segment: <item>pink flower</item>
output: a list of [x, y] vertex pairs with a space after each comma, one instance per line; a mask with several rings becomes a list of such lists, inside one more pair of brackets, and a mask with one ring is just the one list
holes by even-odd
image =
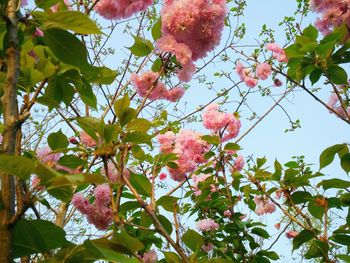
[[177, 75], [180, 81], [185, 82], [189, 82], [191, 80], [196, 68], [194, 64], [191, 62], [188, 63], [181, 66], [183, 67], [177, 72]]
[[159, 178], [162, 182], [163, 181], [167, 178], [167, 174], [165, 173], [161, 173], [159, 174]]
[[91, 148], [96, 146], [97, 144], [95, 140], [89, 135], [84, 131], [81, 131], [80, 134], [80, 139], [81, 143], [87, 147], [90, 147]]
[[102, 207], [109, 204], [111, 200], [111, 190], [107, 183], [102, 185], [97, 185], [94, 191], [95, 200], [95, 204], [100, 207]]
[[41, 180], [38, 176], [34, 176], [34, 177], [31, 182], [31, 184], [32, 188], [38, 191], [43, 191], [44, 189], [44, 187], [40, 185]]
[[299, 233], [299, 232], [291, 230], [286, 232], [286, 236], [288, 239], [295, 238]]
[[348, 1], [342, 0], [327, 0], [323, 1], [317, 0], [310, 0], [310, 9], [316, 12], [321, 14], [321, 17], [316, 19], [315, 25], [319, 31], [326, 35], [332, 32], [334, 28], [339, 26], [343, 24], [350, 25], [350, 9], [349, 11], [350, 6]]
[[160, 150], [167, 153], [171, 151], [173, 149], [173, 145], [176, 137], [174, 133], [170, 131], [167, 132], [163, 134], [159, 134], [157, 137], [158, 142], [161, 144]]
[[153, 250], [147, 251], [149, 252], [144, 253], [141, 259], [142, 259], [142, 262], [147, 263], [154, 263], [158, 261], [158, 259], [156, 251], [152, 249]]
[[21, 0], [21, 7], [28, 5], [28, 0]]
[[212, 250], [213, 250], [214, 246], [212, 243], [207, 243], [209, 244], [203, 244], [201, 248], [203, 252], [208, 253]]
[[266, 45], [266, 49], [272, 51], [273, 53], [273, 57], [279, 61], [280, 62], [288, 62], [288, 59], [284, 50], [281, 48], [275, 43], [268, 43], [270, 44]]
[[270, 76], [271, 72], [271, 66], [267, 63], [261, 63], [263, 64], [258, 64], [257, 68], [256, 69], [256, 74], [259, 79], [264, 80], [265, 80]]
[[217, 224], [214, 220], [210, 219], [203, 219], [198, 221], [196, 226], [198, 230], [203, 231], [210, 231], [219, 229], [219, 224]]
[[109, 203], [110, 199], [109, 194], [107, 197], [107, 187], [102, 185], [97, 187], [94, 192], [95, 196], [95, 202], [91, 205], [88, 200], [84, 198], [84, 196], [80, 193], [75, 193], [72, 199], [72, 204], [76, 207], [78, 211], [87, 216], [88, 222], [94, 225], [97, 229], [102, 230], [106, 230], [113, 221], [113, 212], [109, 207]]
[[224, 216], [229, 218], [230, 217], [232, 216], [232, 212], [229, 210], [225, 210], [224, 212]]
[[116, 20], [129, 17], [136, 13], [144, 11], [153, 3], [153, 0], [101, 0], [95, 5], [94, 10], [102, 16], [107, 19], [112, 19]]
[[49, 166], [55, 166], [58, 160], [60, 159], [61, 155], [60, 153], [53, 153], [48, 145], [46, 147], [39, 149], [36, 152], [37, 158], [42, 162]]
[[232, 119], [233, 114], [224, 113], [220, 112], [219, 109], [219, 105], [218, 105], [214, 103], [209, 105], [204, 109], [202, 116], [203, 122], [203, 126], [208, 129], [213, 131], [216, 132], [224, 128], [229, 124]]
[[36, 28], [36, 30], [34, 34], [32, 35], [35, 37], [43, 37], [44, 35], [43, 31], [39, 28]]
[[181, 87], [177, 87], [170, 90], [169, 90], [166, 96], [166, 99], [171, 102], [175, 102], [182, 98], [183, 94], [184, 96], [185, 90]]
[[279, 223], [277, 223], [274, 225], [277, 230], [279, 230], [281, 226], [281, 224]]
[[255, 196], [254, 199], [255, 204], [256, 202], [256, 207], [255, 212], [257, 215], [261, 215], [275, 212], [276, 208], [275, 204], [270, 200], [265, 197], [261, 196]]
[[179, 100], [183, 96], [184, 92], [183, 88], [177, 87], [170, 91], [166, 89], [164, 85], [159, 79], [159, 74], [152, 71], [148, 71], [140, 75], [133, 73], [130, 78], [131, 81], [135, 87], [137, 92], [139, 96], [144, 98], [147, 96], [150, 100], [165, 99], [173, 102]]
[[279, 87], [283, 85], [282, 81], [276, 78], [274, 81], [274, 85], [275, 87]]
[[243, 64], [242, 63], [238, 61], [236, 65], [236, 72], [238, 75], [241, 81], [243, 81], [247, 86], [252, 88], [256, 86], [258, 82], [258, 80], [251, 74], [251, 70], [244, 68]]
[[81, 213], [86, 214], [90, 211], [92, 206], [87, 199], [85, 199], [83, 195], [80, 193], [76, 193], [73, 195], [72, 202], [72, 203], [76, 209], [80, 211]]
[[194, 61], [205, 56], [210, 51], [219, 43], [224, 25], [224, 20], [226, 13], [226, 0], [179, 0], [175, 1], [171, 0], [166, 0], [161, 11], [162, 23], [162, 35], [172, 35], [177, 43], [181, 43], [187, 46], [192, 51], [192, 60]]
[[244, 157], [241, 155], [239, 155], [235, 160], [235, 165], [234, 163], [233, 171], [241, 171], [243, 169], [245, 162]]

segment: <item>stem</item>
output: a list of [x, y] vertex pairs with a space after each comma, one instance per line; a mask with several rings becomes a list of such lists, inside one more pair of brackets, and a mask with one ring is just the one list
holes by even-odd
[[[17, 149], [16, 140], [18, 132], [21, 128], [21, 125], [18, 119], [17, 82], [19, 73], [20, 61], [20, 50], [18, 38], [18, 30], [17, 26], [18, 22], [16, 11], [18, 4], [18, 0], [9, 0], [7, 6], [7, 15], [6, 20], [7, 24], [8, 46], [6, 51], [7, 61], [7, 72], [5, 85], [3, 89], [4, 93], [1, 99], [3, 107], [4, 128], [3, 139], [3, 153], [8, 154], [15, 154]], [[15, 181], [14, 176], [4, 173], [0, 173], [1, 185], [1, 202], [3, 207], [0, 211], [0, 263], [11, 262], [11, 235], [9, 222], [15, 214]]]
[[[145, 202], [138, 193], [137, 191], [126, 177], [123, 177], [125, 184], [129, 189], [136, 199], [141, 206], [151, 218], [155, 227], [160, 234], [165, 238], [181, 257], [184, 263], [189, 263], [189, 260], [187, 256], [183, 250], [170, 236], [164, 228], [160, 222], [156, 214], [152, 209], [150, 205]], [[111, 160], [117, 169], [118, 165], [112, 158]]]

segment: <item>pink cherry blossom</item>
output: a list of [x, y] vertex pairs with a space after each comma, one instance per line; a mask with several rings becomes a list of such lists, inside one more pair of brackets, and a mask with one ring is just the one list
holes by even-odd
[[280, 46], [275, 43], [270, 43], [266, 45], [266, 49], [270, 51], [272, 51], [273, 55], [274, 58], [278, 60], [278, 62], [288, 62], [288, 59], [285, 52]]
[[167, 178], [167, 174], [165, 173], [160, 173], [159, 176], [159, 180], [163, 181]]
[[144, 11], [153, 3], [153, 0], [101, 0], [95, 5], [94, 10], [106, 19], [117, 20], [124, 18], [127, 18], [131, 16], [136, 13]]
[[208, 253], [213, 250], [214, 246], [212, 243], [207, 243], [209, 244], [203, 244], [201, 248], [203, 252]]
[[149, 251], [145, 253], [144, 253], [141, 259], [143, 263], [154, 263], [158, 261], [158, 257], [156, 251], [153, 249]]
[[203, 232], [206, 231], [210, 231], [219, 229], [219, 224], [217, 224], [214, 220], [210, 219], [201, 219], [203, 220], [199, 220], [196, 225], [197, 229]]
[[286, 237], [290, 239], [295, 238], [299, 233], [299, 232], [291, 230], [286, 232]]
[[232, 216], [232, 212], [229, 210], [225, 210], [224, 212], [224, 216], [228, 218]]
[[261, 215], [275, 212], [276, 208], [276, 206], [271, 200], [266, 198], [267, 197], [259, 196], [255, 196], [254, 199], [255, 204], [256, 202], [256, 207], [255, 212], [257, 215]]
[[271, 74], [271, 66], [267, 63], [261, 63], [263, 64], [258, 64], [256, 70], [256, 74], [258, 78], [262, 80], [266, 80]]
[[90, 147], [91, 148], [96, 146], [97, 144], [95, 140], [89, 135], [84, 131], [81, 131], [80, 134], [80, 139], [81, 143], [87, 147]]

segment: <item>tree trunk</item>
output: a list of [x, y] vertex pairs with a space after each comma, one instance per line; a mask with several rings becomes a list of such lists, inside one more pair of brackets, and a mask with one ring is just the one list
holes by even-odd
[[[18, 30], [17, 26], [18, 22], [16, 12], [18, 4], [18, 0], [8, 0], [6, 12], [8, 45], [6, 50], [7, 62], [7, 71], [6, 80], [4, 88], [4, 93], [1, 99], [3, 109], [4, 129], [2, 151], [5, 154], [15, 154], [17, 146], [16, 141], [17, 134], [20, 129], [20, 124], [18, 120], [17, 82], [20, 64], [20, 51], [18, 39]], [[0, 263], [11, 262], [11, 231], [8, 223], [15, 213], [15, 181], [13, 176], [4, 173], [0, 173], [1, 184], [1, 200], [2, 208], [0, 211]]]

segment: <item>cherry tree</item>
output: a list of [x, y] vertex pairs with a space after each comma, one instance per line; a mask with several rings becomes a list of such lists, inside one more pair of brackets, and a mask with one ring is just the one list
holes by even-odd
[[[0, 156], [1, 193], [0, 204], [0, 262], [92, 262], [100, 260], [112, 262], [269, 262], [278, 260], [283, 253], [274, 248], [283, 235], [291, 240], [290, 251], [296, 251], [303, 260], [327, 262], [349, 261], [350, 180], [325, 176], [321, 171], [337, 158], [344, 174], [350, 172], [350, 156], [348, 143], [332, 145], [320, 154], [318, 170], [309, 165], [301, 155], [284, 164], [275, 159], [271, 169], [266, 158], [252, 158], [241, 154], [241, 141], [276, 108], [282, 107], [292, 126], [286, 130], [292, 132], [300, 127], [300, 122], [292, 119], [280, 103], [299, 90], [324, 107], [324, 114], [331, 114], [341, 122], [350, 124], [348, 75], [344, 65], [350, 61], [349, 48], [350, 4], [343, 0], [297, 0], [297, 11], [280, 23], [286, 31], [284, 43], [277, 43], [272, 30], [264, 26], [256, 43], [247, 45], [244, 41], [247, 28], [241, 21], [249, 1], [239, 0], [75, 0], [38, 0], [32, 1], [0, 0], [0, 67], [2, 152]], [[250, 101], [251, 96], [258, 96], [261, 101], [271, 97], [274, 102], [263, 114], [258, 115]], [[322, 97], [314, 86], [321, 82], [331, 93], [329, 98]], [[202, 98], [186, 97], [196, 85], [204, 90]], [[311, 11], [319, 17], [312, 24], [303, 24], [304, 19]], [[274, 228], [279, 234], [273, 238], [270, 231]], [[275, 218], [264, 225], [262, 218]], [[279, 89], [277, 97], [272, 89]], [[250, 127], [243, 131], [241, 125]]]

